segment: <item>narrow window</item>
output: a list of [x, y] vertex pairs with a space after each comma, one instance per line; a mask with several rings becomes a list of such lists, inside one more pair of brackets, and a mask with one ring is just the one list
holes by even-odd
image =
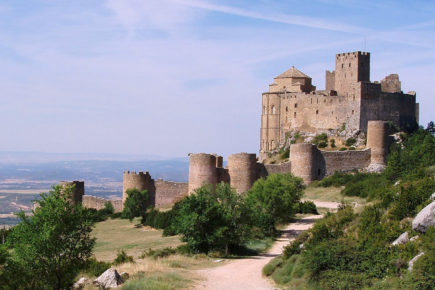
[[286, 106], [286, 112], [288, 112], [288, 106]]
[[264, 105], [263, 107], [263, 114], [266, 115], [267, 113], [266, 107]]
[[296, 112], [294, 112], [294, 118], [296, 118]]
[[355, 96], [353, 96], [353, 101], [355, 101]]
[[272, 110], [272, 114], [275, 114], [276, 113], [276, 109], [274, 105], [272, 105], [271, 110]]
[[297, 103], [295, 103], [294, 106], [294, 108], [297, 108]]
[[342, 68], [344, 68], [344, 64], [342, 64]]
[[317, 109], [316, 111], [316, 115], [318, 115], [319, 111]]
[[351, 67], [351, 63], [349, 63], [349, 67]]
[[352, 110], [352, 115], [354, 115], [354, 110]]
[[311, 99], [311, 105], [313, 102], [312, 97]]

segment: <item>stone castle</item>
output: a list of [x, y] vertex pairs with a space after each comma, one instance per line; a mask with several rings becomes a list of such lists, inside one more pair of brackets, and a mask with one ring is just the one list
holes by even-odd
[[[239, 194], [248, 191], [256, 180], [274, 173], [290, 173], [303, 179], [306, 184], [332, 174], [337, 171], [368, 170], [385, 166], [388, 149], [392, 141], [389, 131], [391, 124], [403, 129], [413, 128], [418, 122], [418, 106], [415, 92], [403, 93], [398, 75], [394, 74], [388, 76], [380, 82], [370, 82], [370, 55], [367, 51], [336, 54], [336, 71], [326, 71], [326, 89], [319, 91], [311, 84], [311, 78], [293, 67], [275, 78], [268, 91], [262, 94], [262, 104], [260, 150], [260, 159], [255, 154], [245, 153], [232, 154], [228, 157], [227, 166], [223, 167], [223, 157], [215, 154], [198, 153], [190, 155], [188, 183], [164, 181], [160, 179], [154, 180], [148, 172], [135, 172], [125, 171], [123, 177], [123, 200], [111, 201], [116, 211], [120, 211], [127, 196], [126, 191], [132, 188], [148, 191], [151, 204], [157, 207], [169, 207], [177, 201], [205, 184], [215, 187], [220, 182], [229, 183]], [[297, 143], [289, 145], [289, 160], [278, 164], [268, 164], [261, 162], [267, 154], [284, 145], [290, 132], [304, 132], [313, 134], [336, 131], [343, 126], [367, 138], [364, 146], [355, 150], [321, 150], [311, 143]], [[103, 208], [106, 200], [96, 197], [84, 195], [84, 186], [79, 182], [74, 183], [80, 183], [73, 199], [87, 207], [99, 209]]]

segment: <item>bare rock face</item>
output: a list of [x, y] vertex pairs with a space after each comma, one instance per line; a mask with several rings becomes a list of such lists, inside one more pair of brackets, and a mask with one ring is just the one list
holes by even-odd
[[366, 169], [367, 172], [378, 173], [380, 173], [384, 171], [386, 167], [385, 165], [375, 163], [371, 163]]
[[412, 222], [412, 229], [421, 232], [426, 232], [429, 227], [434, 226], [435, 226], [435, 201], [434, 201], [428, 205], [419, 212], [416, 216]]
[[405, 244], [409, 242], [409, 237], [408, 232], [406, 232], [402, 233], [395, 241], [393, 241], [392, 245], [394, 246], [402, 244]]
[[435, 191], [431, 196], [430, 198], [431, 200], [435, 200]]
[[123, 281], [116, 269], [111, 268], [107, 270], [95, 280], [94, 279], [94, 283], [103, 288], [103, 289], [116, 288], [123, 283]]
[[408, 262], [408, 271], [412, 271], [413, 270], [413, 266], [416, 261], [422, 256], [424, 255], [424, 252], [421, 252], [418, 254]]

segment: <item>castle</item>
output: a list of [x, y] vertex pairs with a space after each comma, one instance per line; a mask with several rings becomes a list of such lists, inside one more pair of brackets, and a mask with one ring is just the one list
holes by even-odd
[[[260, 159], [255, 154], [241, 153], [230, 155], [226, 167], [223, 166], [223, 157], [215, 154], [198, 153], [190, 155], [188, 183], [180, 183], [161, 180], [154, 180], [148, 172], [135, 172], [125, 171], [123, 177], [123, 200], [111, 201], [117, 211], [121, 211], [129, 189], [148, 190], [151, 205], [158, 207], [168, 207], [198, 188], [206, 184], [214, 187], [221, 182], [229, 183], [239, 194], [248, 191], [256, 180], [274, 173], [290, 173], [303, 179], [306, 185], [338, 171], [365, 170], [381, 169], [385, 165], [389, 146], [393, 140], [389, 132], [391, 123], [402, 129], [412, 128], [418, 123], [418, 106], [415, 92], [402, 93], [398, 75], [394, 74], [388, 76], [380, 82], [370, 82], [370, 55], [367, 51], [336, 54], [336, 71], [326, 71], [326, 90], [320, 91], [315, 89], [311, 82], [311, 78], [293, 67], [275, 78], [268, 91], [262, 94], [261, 134], [260, 145]], [[320, 150], [313, 144], [305, 142], [290, 144], [289, 149], [289, 160], [278, 164], [267, 164], [260, 162], [266, 154], [278, 148], [284, 144], [289, 133], [294, 132], [307, 132], [315, 134], [337, 130], [344, 126], [356, 133], [367, 137], [365, 146], [356, 150]], [[74, 200], [81, 201], [87, 207], [99, 209], [104, 208], [105, 199], [84, 195], [84, 186], [79, 184], [79, 192], [74, 194]]]
[[343, 53], [337, 54], [335, 60], [335, 71], [326, 71], [326, 78], [325, 90], [317, 90], [312, 84], [311, 78], [293, 67], [274, 78], [274, 82], [269, 85], [269, 92], [262, 93], [262, 106], [260, 144], [260, 158], [264, 159], [266, 153], [278, 148], [285, 142], [285, 138], [291, 131], [322, 133], [345, 126], [349, 129], [366, 133], [368, 120], [379, 120], [390, 121], [398, 127], [404, 129], [415, 127], [418, 122], [418, 105], [415, 92], [409, 92], [405, 95], [401, 90], [401, 83], [397, 74], [391, 74], [380, 82], [370, 82], [370, 52], [359, 52]]

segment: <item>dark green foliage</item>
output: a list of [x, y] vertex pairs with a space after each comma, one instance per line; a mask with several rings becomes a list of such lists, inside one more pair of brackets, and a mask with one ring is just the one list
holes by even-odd
[[192, 194], [182, 200], [179, 205], [178, 214], [175, 220], [175, 227], [178, 233], [182, 235], [182, 241], [187, 242], [189, 248], [191, 252], [200, 252], [207, 253], [211, 251], [221, 251], [228, 255], [229, 250], [232, 245], [241, 245], [247, 236], [248, 227], [241, 196], [234, 192], [228, 185], [222, 183], [217, 186], [214, 193], [210, 186], [205, 186], [198, 189]]
[[352, 146], [347, 149], [352, 151], [357, 149], [356, 148]]
[[92, 276], [98, 277], [108, 269], [111, 267], [111, 263], [104, 262], [100, 261], [98, 261], [94, 258], [90, 258], [86, 263], [84, 268], [84, 272]]
[[351, 137], [352, 138], [348, 138], [345, 142], [345, 145], [349, 147], [350, 146], [354, 145], [356, 143], [356, 139]]
[[317, 208], [315, 204], [311, 201], [303, 201], [305, 202], [301, 202], [296, 206], [297, 208], [297, 212], [301, 214], [318, 214]]
[[141, 192], [135, 188], [133, 189], [128, 189], [127, 194], [128, 196], [124, 203], [124, 209], [123, 207], [122, 217], [130, 220], [131, 221], [136, 217], [141, 217], [141, 223], [145, 223], [146, 219], [146, 214], [149, 201], [148, 200], [148, 194], [146, 190]]
[[172, 219], [172, 211], [160, 211], [157, 209], [151, 209], [147, 214], [146, 219], [144, 225], [147, 225], [157, 229], [164, 229], [171, 225]]
[[317, 145], [319, 149], [320, 148], [326, 148], [328, 146], [327, 143], [328, 142], [322, 141]]
[[113, 262], [113, 265], [117, 265], [125, 263], [133, 263], [134, 261], [133, 257], [128, 255], [127, 254], [124, 250], [122, 250], [118, 252], [117, 256]]
[[414, 289], [433, 289], [435, 282], [435, 232], [435, 228], [431, 227], [422, 238], [422, 249], [425, 254], [416, 261], [413, 271], [410, 276]]
[[251, 219], [252, 223], [262, 229], [265, 234], [269, 235], [275, 233], [275, 225], [281, 222], [285, 222], [292, 218], [295, 213], [295, 205], [299, 202], [304, 187], [301, 179], [288, 174], [271, 174], [265, 179], [260, 179], [255, 182], [251, 189], [247, 194], [245, 201], [251, 215]]
[[427, 177], [413, 181], [409, 181], [400, 186], [400, 189], [394, 198], [391, 211], [391, 216], [396, 219], [400, 220], [406, 217], [410, 217], [414, 216], [417, 212], [416, 210], [418, 206], [428, 200], [430, 196], [435, 190], [435, 182], [434, 178]]
[[330, 139], [330, 145], [332, 148], [336, 148], [335, 139]]
[[5, 227], [0, 229], [0, 244], [5, 244], [6, 242], [6, 240], [9, 234], [12, 232], [13, 228], [5, 228]]
[[283, 150], [280, 154], [280, 158], [283, 159], [288, 159], [289, 157], [290, 150], [288, 149]]
[[70, 286], [78, 272], [85, 266], [86, 262], [91, 255], [95, 240], [90, 237], [93, 223], [87, 211], [80, 205], [74, 205], [69, 201], [73, 188], [56, 186], [47, 194], [41, 194], [41, 198], [38, 202], [39, 206], [33, 212], [33, 216], [27, 216], [22, 212], [17, 215], [21, 221], [14, 229], [8, 240], [9, 244], [13, 247], [12, 256], [13, 264], [15, 264], [14, 276], [20, 278], [21, 287], [26, 288], [40, 289], [51, 288], [57, 289], [66, 288]]
[[342, 147], [338, 150], [341, 151], [345, 151], [348, 149], [346, 147]]
[[284, 248], [283, 255], [284, 259], [288, 259], [292, 256], [300, 253], [301, 251], [301, 245], [305, 243], [308, 240], [309, 236], [308, 232], [304, 231], [306, 232], [301, 233], [297, 238]]
[[392, 184], [384, 175], [373, 173], [360, 173], [356, 172], [358, 173], [353, 174], [351, 178], [346, 182], [346, 187], [342, 190], [341, 194], [348, 196], [358, 196], [364, 198], [372, 198], [379, 197], [386, 188]]
[[390, 179], [395, 180], [411, 174], [416, 174], [419, 169], [435, 164], [435, 137], [430, 132], [420, 129], [411, 135], [403, 135], [403, 144], [394, 143], [390, 148], [390, 153], [388, 157], [388, 165], [385, 172], [386, 176]]
[[113, 206], [111, 202], [110, 201], [106, 201], [105, 204], [104, 208], [102, 210], [105, 214], [109, 216], [113, 214], [114, 214], [115, 211]]
[[[313, 144], [316, 144], [314, 145], [319, 146], [321, 142], [322, 143], [323, 143], [327, 144], [328, 138], [326, 133], [322, 133], [322, 134], [317, 135], [314, 137]], [[325, 148], [327, 146], [326, 144]], [[323, 148], [322, 146], [321, 148]]]

